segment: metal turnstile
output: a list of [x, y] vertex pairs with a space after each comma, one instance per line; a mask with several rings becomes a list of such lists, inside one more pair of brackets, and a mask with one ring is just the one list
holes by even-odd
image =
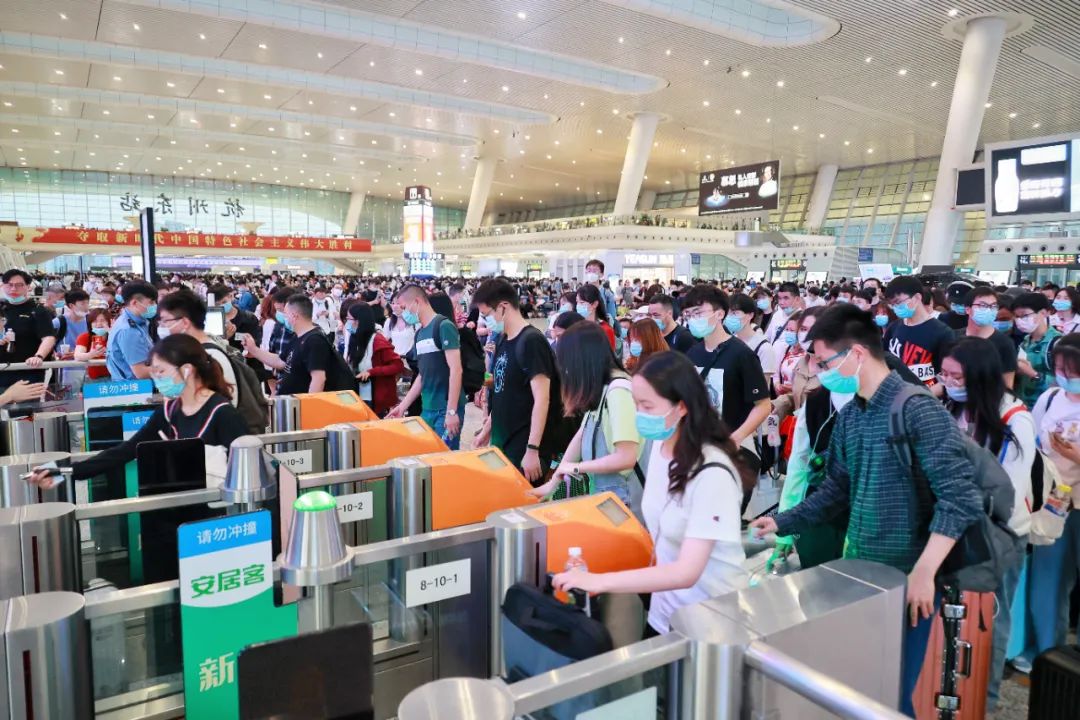
[[0, 455], [22, 455], [45, 452], [70, 452], [71, 444], [69, 434], [69, 413], [57, 411], [36, 411], [31, 407], [22, 409], [24, 414], [13, 414], [20, 411], [4, 410], [0, 423]]
[[70, 454], [66, 452], [39, 452], [35, 453], [0, 457], [0, 507], [15, 507], [37, 503], [58, 502], [75, 502], [75, 497], [72, 482], [68, 479], [47, 490], [31, 485], [22, 477], [34, 468], [49, 462], [55, 462], [59, 466], [66, 466], [70, 461]]
[[0, 509], [0, 576], [0, 599], [53, 591], [78, 592], [82, 590], [74, 505], [67, 503], [44, 503], [12, 508]]

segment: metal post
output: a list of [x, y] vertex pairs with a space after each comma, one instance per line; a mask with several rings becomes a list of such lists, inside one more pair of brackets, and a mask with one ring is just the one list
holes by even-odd
[[492, 595], [491, 600], [491, 675], [496, 676], [506, 675], [503, 652], [501, 633], [501, 606], [507, 592], [513, 584], [521, 582], [542, 586], [547, 566], [547, 526], [520, 511], [503, 511], [492, 512], [486, 519], [486, 523], [495, 529], [495, 540], [491, 558], [492, 565], [491, 576]]
[[458, 720], [511, 720], [514, 716], [514, 698], [504, 684], [473, 678], [447, 678], [428, 683], [410, 692], [398, 706], [397, 717], [401, 720], [444, 720], [449, 717]]
[[333, 586], [323, 585], [316, 585], [310, 589], [311, 593], [312, 608], [313, 630], [317, 631], [330, 628], [333, 624], [334, 601], [333, 596]]
[[679, 609], [671, 618], [671, 629], [687, 637], [691, 641], [690, 658], [684, 662], [680, 672], [680, 686], [671, 690], [679, 694], [682, 720], [710, 720], [714, 718], [741, 718], [743, 695], [743, 653], [745, 645], [756, 637], [748, 628], [699, 604]]
[[[341, 423], [325, 427], [326, 438], [327, 471], [352, 470], [359, 466], [359, 454], [360, 432], [353, 424]], [[358, 491], [358, 483], [346, 483], [328, 488], [328, 492], [335, 496], [350, 495]], [[343, 528], [346, 543], [351, 546], [360, 545], [356, 523], [350, 523]]]
[[300, 400], [294, 396], [286, 395], [272, 397], [271, 414], [271, 429], [273, 433], [299, 430], [299, 418]]
[[80, 555], [74, 505], [69, 503], [46, 503], [21, 507], [20, 532], [24, 595], [55, 591], [82, 592]]
[[[390, 462], [391, 475], [387, 506], [389, 536], [391, 540], [424, 533], [427, 513], [425, 487], [430, 481], [430, 468], [414, 458], [400, 458]], [[388, 583], [391, 593], [389, 600], [389, 631], [392, 638], [400, 642], [417, 642], [423, 638], [422, 623], [415, 622], [413, 613], [405, 607], [405, 585], [407, 571], [422, 567], [422, 558], [414, 556], [391, 561], [388, 576]]]

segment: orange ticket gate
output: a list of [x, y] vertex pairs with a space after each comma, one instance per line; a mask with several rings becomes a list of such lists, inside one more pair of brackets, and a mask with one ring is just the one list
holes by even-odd
[[273, 432], [280, 432], [319, 429], [338, 423], [378, 420], [377, 416], [355, 391], [333, 391], [326, 392], [276, 396], [272, 399], [271, 412], [271, 428]]

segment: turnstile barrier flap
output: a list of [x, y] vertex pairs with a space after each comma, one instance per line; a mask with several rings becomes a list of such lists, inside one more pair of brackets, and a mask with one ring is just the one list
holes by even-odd
[[53, 591], [65, 591], [78, 592], [81, 588], [74, 505], [69, 503], [42, 503], [0, 510], [0, 547], [4, 550], [0, 555], [0, 599]]
[[65, 452], [42, 452], [0, 457], [0, 507], [12, 507], [45, 502], [70, 502], [74, 500], [72, 481], [68, 479], [47, 490], [30, 485], [22, 476], [32, 469], [53, 461], [62, 467], [70, 462], [70, 454]]

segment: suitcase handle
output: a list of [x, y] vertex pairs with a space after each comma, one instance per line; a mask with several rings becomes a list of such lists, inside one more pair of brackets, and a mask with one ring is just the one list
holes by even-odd
[[970, 642], [957, 639], [955, 643], [957, 650], [957, 665], [956, 676], [966, 678], [971, 677], [972, 657], [972, 646]]

